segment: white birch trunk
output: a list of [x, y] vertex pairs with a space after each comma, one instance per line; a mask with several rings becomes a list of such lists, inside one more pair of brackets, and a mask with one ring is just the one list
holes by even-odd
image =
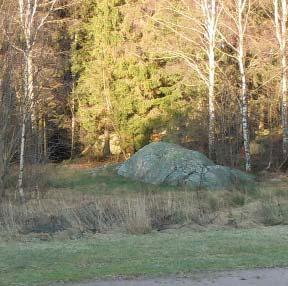
[[243, 138], [244, 142], [245, 162], [245, 168], [247, 172], [251, 171], [251, 165], [250, 144], [249, 124], [248, 109], [248, 102], [247, 87], [245, 71], [243, 53], [241, 48], [238, 50], [242, 52], [239, 53], [239, 67], [241, 78], [241, 104], [242, 120]]
[[27, 121], [29, 117], [29, 113], [32, 108], [33, 102], [33, 65], [31, 51], [30, 41], [31, 40], [27, 39], [27, 47], [25, 51], [24, 58], [24, 96], [22, 110], [23, 114], [21, 130], [20, 156], [19, 166], [18, 187], [19, 195], [22, 202], [26, 201], [25, 200], [23, 185], [25, 158], [26, 133]]
[[[185, 26], [177, 23], [172, 24], [168, 21], [164, 20], [159, 21], [183, 40], [189, 43], [192, 43], [208, 56], [203, 62], [199, 62], [198, 57], [184, 51], [175, 51], [174, 48], [168, 52], [175, 56], [184, 59], [188, 65], [205, 84], [207, 88], [208, 106], [209, 119], [208, 120], [208, 135], [209, 157], [213, 160], [216, 156], [215, 148], [216, 140], [216, 122], [215, 109], [216, 105], [215, 94], [216, 55], [216, 39], [219, 32], [218, 27], [220, 14], [223, 12], [219, 0], [202, 0], [198, 1], [179, 1], [183, 4], [182, 8], [178, 8], [177, 5], [173, 6], [169, 0], [169, 10], [170, 10], [184, 19], [191, 21], [187, 26], [187, 30], [195, 31], [199, 37], [196, 41], [189, 33], [186, 35]], [[199, 10], [199, 20], [192, 10], [194, 9]]]
[[281, 75], [282, 79], [281, 80], [282, 106], [281, 110], [282, 116], [283, 139], [283, 153], [286, 157], [288, 154], [288, 131], [287, 112], [287, 72], [286, 53], [286, 46], [285, 48], [285, 52], [281, 53], [282, 60], [281, 61], [281, 71], [282, 69]]
[[44, 160], [46, 161], [48, 157], [48, 149], [47, 134], [46, 119], [45, 113], [43, 116], [43, 150]]
[[75, 137], [75, 127], [76, 123], [75, 114], [75, 100], [74, 95], [72, 95], [71, 108], [71, 116], [72, 114], [71, 123], [71, 156], [70, 154], [71, 159], [73, 158], [74, 154]]
[[[34, 90], [34, 82], [33, 63], [32, 54], [34, 45], [39, 31], [44, 24], [53, 8], [57, 0], [47, 1], [45, 5], [35, 0], [18, 0], [19, 18], [25, 42], [25, 46], [23, 50], [24, 58], [24, 73], [23, 78], [24, 90], [24, 94], [22, 100], [22, 117], [20, 153], [19, 167], [18, 186], [19, 194], [22, 201], [24, 201], [23, 179], [25, 162], [24, 161], [25, 157], [26, 133], [28, 119], [32, 117], [33, 120]], [[49, 8], [47, 13], [37, 18], [37, 10], [41, 6], [45, 6]], [[36, 23], [36, 19], [40, 20]]]
[[4, 191], [4, 173], [5, 175], [4, 170], [5, 166], [3, 165], [5, 165], [4, 160], [4, 139], [2, 137], [1, 130], [0, 133], [0, 195], [2, 195], [2, 191]]
[[23, 203], [25, 202], [25, 198], [23, 186], [24, 168], [24, 161], [25, 151], [25, 147], [26, 123], [26, 111], [24, 111], [22, 122], [21, 130], [21, 134], [20, 153], [19, 169], [18, 184], [18, 190], [21, 202]]
[[203, 13], [206, 15], [207, 37], [208, 42], [209, 74], [208, 84], [209, 108], [209, 131], [208, 135], [209, 141], [209, 156], [211, 159], [215, 159], [215, 127], [216, 123], [215, 112], [215, 51], [216, 41], [217, 25], [216, 4], [216, 0], [206, 0], [204, 4], [206, 8], [206, 12]]
[[286, 59], [287, 45], [286, 41], [287, 41], [287, 4], [286, 0], [282, 0], [281, 3], [282, 8], [281, 27], [282, 32], [281, 35], [282, 40], [281, 47], [281, 77], [282, 77], [281, 81], [282, 105], [282, 118], [283, 138], [283, 153], [286, 157], [287, 156], [288, 148], [288, 134], [287, 113], [287, 64]]
[[209, 55], [209, 135], [208, 133], [209, 139], [209, 156], [211, 159], [215, 159], [215, 108], [215, 65], [214, 54], [211, 59]]
[[274, 19], [275, 31], [279, 46], [280, 51], [281, 65], [281, 102], [282, 100], [281, 109], [281, 124], [283, 132], [283, 153], [286, 158], [288, 154], [288, 130], [287, 107], [287, 62], [286, 58], [287, 48], [287, 17], [288, 13], [287, 8], [287, 0], [274, 0]]
[[238, 20], [237, 24], [238, 34], [238, 61], [239, 69], [241, 80], [241, 113], [242, 121], [243, 141], [245, 157], [245, 168], [247, 172], [251, 172], [251, 165], [250, 144], [249, 120], [248, 110], [249, 106], [248, 101], [248, 92], [246, 79], [245, 68], [245, 60], [244, 41], [244, 37], [247, 23], [247, 19], [248, 15], [245, 15], [247, 3], [247, 0], [237, 0], [237, 12]]

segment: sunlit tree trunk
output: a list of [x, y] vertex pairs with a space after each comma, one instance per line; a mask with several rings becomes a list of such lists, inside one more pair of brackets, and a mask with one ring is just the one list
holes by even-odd
[[[208, 137], [209, 157], [212, 159], [216, 159], [216, 129], [216, 121], [215, 108], [216, 104], [215, 95], [216, 56], [216, 40], [218, 33], [218, 21], [222, 10], [220, 7], [218, 0], [202, 0], [198, 1], [181, 1], [180, 8], [169, 1], [167, 1], [167, 8], [162, 8], [170, 10], [174, 14], [180, 16], [184, 21], [189, 20], [188, 24], [171, 23], [171, 21], [164, 19], [158, 21], [169, 29], [187, 43], [194, 45], [194, 48], [199, 50], [199, 53], [204, 53], [206, 58], [199, 61], [197, 54], [192, 54], [184, 50], [180, 51], [173, 50], [168, 52], [185, 60], [188, 65], [205, 84], [207, 88], [208, 106], [208, 112], [209, 116], [208, 123]], [[188, 31], [194, 31], [198, 37], [197, 41]], [[195, 9], [198, 12], [195, 14]]]
[[245, 158], [245, 168], [247, 172], [251, 172], [251, 166], [250, 143], [249, 118], [249, 109], [248, 92], [246, 76], [245, 57], [246, 59], [244, 38], [245, 36], [250, 8], [250, 0], [236, 0], [236, 12], [235, 21], [237, 28], [238, 47], [237, 48], [237, 57], [239, 69], [241, 86], [241, 99], [240, 97], [241, 105], [242, 131], [243, 131], [243, 143]]
[[[23, 185], [25, 152], [27, 123], [34, 116], [32, 116], [34, 101], [34, 84], [33, 61], [33, 49], [39, 31], [43, 26], [58, 0], [48, 0], [40, 2], [37, 0], [18, 0], [18, 9], [20, 26], [23, 34], [24, 44], [23, 50], [24, 60], [24, 70], [23, 77], [24, 93], [21, 99], [21, 108], [22, 114], [21, 133], [20, 156], [19, 165], [18, 190], [21, 201], [23, 202], [25, 198], [24, 195]], [[39, 15], [38, 11], [40, 7], [45, 8], [47, 12], [42, 13]]]
[[245, 161], [245, 165], [246, 171], [251, 171], [251, 167], [250, 144], [249, 124], [248, 111], [248, 94], [246, 78], [245, 69], [244, 43], [245, 27], [243, 23], [246, 18], [244, 14], [246, 3], [246, 1], [238, 0], [238, 20], [239, 42], [239, 47], [238, 58], [239, 68], [241, 79], [241, 105], [242, 119], [243, 137], [244, 143]]
[[215, 59], [216, 36], [217, 30], [217, 15], [216, 0], [203, 0], [202, 3], [202, 8], [205, 16], [206, 22], [206, 30], [207, 30], [206, 34], [208, 45], [209, 70], [208, 88], [209, 94], [209, 132], [208, 136], [209, 140], [209, 157], [214, 160], [216, 155], [215, 152], [215, 125], [216, 127], [215, 117]]
[[286, 58], [287, 48], [287, 13], [288, 15], [287, 6], [287, 0], [274, 0], [274, 19], [275, 29], [277, 40], [279, 45], [281, 62], [281, 97], [282, 101], [281, 110], [281, 120], [283, 132], [283, 153], [285, 157], [288, 155], [288, 131], [287, 108], [287, 62]]
[[286, 157], [288, 154], [288, 131], [287, 112], [287, 73], [286, 54], [286, 43], [285, 45], [285, 53], [284, 51], [282, 52], [281, 50], [281, 59], [282, 57], [281, 64], [281, 75], [282, 79], [281, 79], [282, 107], [281, 109], [282, 113], [282, 118], [283, 138], [283, 153]]
[[[18, 188], [21, 201], [24, 202], [25, 200], [23, 185], [24, 170], [25, 150], [26, 138], [26, 134], [27, 120], [28, 122], [31, 106], [33, 103], [33, 66], [31, 50], [30, 38], [26, 38], [26, 47], [24, 55], [24, 96], [22, 106], [22, 120], [21, 135], [20, 154], [19, 171], [18, 184]], [[30, 31], [26, 36], [30, 37]]]
[[238, 59], [239, 63], [239, 67], [241, 78], [241, 103], [242, 121], [243, 137], [244, 143], [245, 161], [245, 165], [246, 171], [251, 171], [251, 165], [250, 144], [250, 136], [249, 127], [248, 106], [248, 95], [246, 79], [244, 63], [243, 44], [242, 40], [240, 40], [239, 45], [239, 55]]
[[221, 33], [222, 38], [234, 53], [230, 56], [237, 60], [239, 70], [240, 80], [239, 78], [240, 86], [240, 100], [241, 118], [243, 138], [243, 143], [245, 162], [245, 168], [247, 172], [250, 172], [252, 168], [251, 160], [250, 145], [250, 139], [249, 116], [249, 100], [247, 83], [246, 74], [246, 68], [245, 63], [246, 59], [245, 44], [245, 38], [250, 12], [250, 7], [251, 5], [250, 0], [235, 0], [232, 7], [228, 6], [224, 8], [228, 17], [229, 17], [234, 24], [234, 28], [228, 27], [224, 22], [224, 27], [229, 31], [233, 33], [233, 38], [229, 40]]
[[42, 126], [43, 130], [43, 159], [46, 161], [48, 158], [48, 149], [47, 132], [46, 116], [44, 113], [43, 118], [43, 128]]
[[27, 115], [25, 110], [24, 112], [22, 121], [21, 134], [20, 155], [19, 168], [18, 185], [18, 189], [21, 201], [24, 202], [25, 200], [23, 185], [24, 169], [24, 162], [25, 148], [25, 144], [26, 126], [27, 118], [26, 120]]

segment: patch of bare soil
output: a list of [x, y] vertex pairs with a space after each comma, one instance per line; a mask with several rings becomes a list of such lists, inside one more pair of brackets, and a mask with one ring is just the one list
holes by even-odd
[[268, 269], [246, 270], [226, 272], [208, 273], [199, 273], [187, 278], [174, 277], [154, 279], [146, 279], [124, 280], [99, 281], [83, 283], [63, 284], [66, 286], [233, 286], [282, 286], [288, 286], [288, 268], [274, 268], [272, 269]]

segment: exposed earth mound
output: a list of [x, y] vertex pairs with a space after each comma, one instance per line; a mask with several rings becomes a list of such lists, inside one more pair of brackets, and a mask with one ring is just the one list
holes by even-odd
[[147, 145], [141, 149], [133, 156], [129, 160], [122, 164], [118, 170], [118, 174], [122, 176], [147, 183], [156, 184], [183, 185], [187, 185], [194, 188], [217, 189], [223, 189], [227, 190], [246, 187], [252, 184], [254, 180], [253, 176], [238, 170], [232, 169], [228, 167], [217, 165], [209, 159], [203, 154], [199, 152], [186, 149], [178, 145], [164, 142], [158, 142]]

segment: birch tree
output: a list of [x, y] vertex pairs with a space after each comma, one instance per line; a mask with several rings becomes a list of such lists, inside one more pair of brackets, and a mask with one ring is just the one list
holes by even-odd
[[276, 36], [279, 47], [281, 67], [281, 120], [283, 132], [283, 153], [285, 157], [288, 155], [288, 131], [287, 108], [287, 61], [286, 57], [287, 49], [287, 17], [288, 13], [287, 6], [287, 0], [273, 0], [274, 8], [274, 23]]
[[246, 171], [251, 171], [251, 166], [250, 143], [249, 121], [248, 114], [248, 93], [246, 76], [245, 65], [245, 46], [244, 39], [246, 31], [248, 18], [250, 7], [250, 0], [236, 0], [237, 17], [237, 26], [239, 42], [238, 45], [238, 61], [241, 80], [241, 106], [242, 118], [243, 138], [244, 142], [245, 162], [245, 167]]
[[45, 25], [49, 16], [54, 9], [59, 0], [18, 0], [18, 7], [19, 21], [24, 40], [23, 47], [19, 48], [23, 51], [23, 96], [21, 99], [22, 116], [21, 131], [20, 158], [19, 166], [18, 189], [21, 200], [24, 201], [23, 179], [24, 171], [24, 166], [26, 135], [27, 122], [31, 118], [34, 102], [34, 82], [33, 59], [33, 51], [37, 38], [38, 34], [43, 26]]
[[209, 110], [209, 135], [208, 133], [209, 141], [209, 154], [210, 158], [215, 158], [215, 66], [216, 68], [215, 61], [216, 37], [217, 35], [217, 5], [216, 0], [201, 0], [201, 5], [205, 19], [206, 25], [205, 23], [206, 29], [204, 34], [207, 39], [208, 46], [208, 50], [209, 68], [208, 66], [209, 74], [208, 86]]
[[235, 43], [233, 43], [226, 38], [228, 37], [221, 33], [222, 38], [232, 49], [236, 55], [235, 58], [237, 60], [239, 71], [240, 93], [240, 103], [241, 115], [243, 138], [243, 143], [245, 159], [245, 168], [247, 172], [251, 171], [250, 139], [249, 120], [249, 100], [247, 83], [246, 68], [245, 64], [246, 60], [245, 38], [246, 34], [250, 10], [250, 0], [233, 0], [231, 7], [225, 7], [225, 11], [228, 16], [234, 25], [230, 26], [228, 21], [224, 19], [224, 25], [228, 33], [232, 34], [232, 38], [236, 39]]
[[[207, 60], [200, 61], [198, 55], [185, 52], [184, 50], [177, 51], [173, 50], [169, 51], [170, 54], [182, 58], [196, 75], [203, 81], [207, 88], [209, 117], [208, 132], [209, 158], [215, 159], [215, 137], [216, 139], [215, 131], [216, 123], [215, 108], [216, 104], [215, 99], [215, 82], [216, 60], [216, 51], [218, 31], [218, 24], [220, 15], [222, 10], [217, 0], [200, 0], [198, 1], [181, 1], [181, 6], [174, 6], [170, 1], [165, 9], [177, 15], [183, 19], [183, 24], [178, 22], [174, 23], [166, 20], [157, 20], [162, 24], [172, 31], [177, 36], [188, 44], [192, 44], [198, 51], [198, 53], [203, 52]], [[198, 10], [198, 15], [194, 13]]]

